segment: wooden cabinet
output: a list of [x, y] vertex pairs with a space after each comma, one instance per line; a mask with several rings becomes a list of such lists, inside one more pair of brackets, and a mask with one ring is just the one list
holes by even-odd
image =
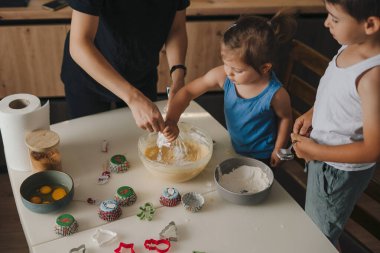
[[[49, 97], [64, 96], [64, 90], [60, 77], [60, 73], [64, 41], [68, 30], [72, 11], [69, 7], [53, 12], [43, 10], [40, 6], [49, 0], [30, 0], [27, 8], [0, 8], [0, 99], [8, 95], [21, 92], [34, 94], [40, 97]], [[207, 71], [221, 64], [220, 53], [220, 40], [223, 33], [235, 17], [241, 14], [271, 15], [284, 7], [294, 7], [301, 13], [308, 14], [325, 13], [323, 1], [317, 0], [290, 0], [285, 3], [281, 0], [257, 0], [253, 1], [239, 0], [212, 1], [206, 0], [192, 0], [187, 12], [189, 19], [187, 23], [189, 41], [186, 62], [188, 70], [186, 82], [202, 75]], [[165, 92], [165, 87], [170, 83], [169, 72], [164, 49], [160, 56], [158, 92]], [[229, 18], [228, 22], [223, 18]]]
[[69, 27], [68, 25], [23, 25], [21, 26], [0, 26], [0, 98], [16, 93], [30, 93], [41, 97], [64, 96], [64, 90], [60, 78], [60, 73], [63, 51], [64, 40]]
[[[60, 75], [63, 52], [64, 41], [70, 25], [33, 25], [11, 26], [0, 26], [0, 98], [16, 93], [30, 93], [40, 97], [51, 97], [64, 96], [64, 90]], [[186, 81], [190, 81], [203, 74], [210, 69], [221, 64], [220, 55], [220, 41], [222, 33], [231, 22], [229, 21], [213, 21], [211, 22], [199, 21], [187, 23], [189, 43], [186, 63], [188, 70]], [[165, 87], [170, 84], [169, 71], [164, 48], [160, 56], [158, 92], [165, 92]]]

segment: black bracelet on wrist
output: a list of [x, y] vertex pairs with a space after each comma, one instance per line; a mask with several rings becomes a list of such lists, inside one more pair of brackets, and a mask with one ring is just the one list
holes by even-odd
[[169, 74], [170, 72], [170, 77], [171, 77], [173, 72], [178, 69], [183, 69], [184, 71], [184, 76], [186, 76], [187, 69], [186, 66], [185, 66], [181, 64], [177, 65], [173, 65], [171, 68]]

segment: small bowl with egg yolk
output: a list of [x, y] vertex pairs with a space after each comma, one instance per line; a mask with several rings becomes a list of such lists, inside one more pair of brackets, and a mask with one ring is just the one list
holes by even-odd
[[70, 175], [61, 171], [47, 170], [32, 174], [24, 180], [20, 187], [20, 193], [24, 206], [30, 210], [37, 213], [47, 213], [59, 210], [63, 208], [69, 204], [73, 198], [74, 192], [74, 185], [73, 180]]

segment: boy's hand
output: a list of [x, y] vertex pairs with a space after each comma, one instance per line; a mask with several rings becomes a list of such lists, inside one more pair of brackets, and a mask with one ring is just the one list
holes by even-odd
[[318, 144], [314, 142], [311, 138], [305, 137], [299, 134], [292, 133], [291, 136], [292, 141], [293, 145], [293, 149], [294, 149], [297, 156], [298, 157], [303, 159], [307, 162], [314, 159], [311, 155], [315, 153], [313, 151], [316, 145], [318, 145]]
[[170, 122], [165, 122], [166, 125], [162, 133], [165, 137], [170, 143], [174, 141], [175, 141], [179, 134], [179, 129], [177, 124]]
[[293, 127], [293, 133], [298, 134], [309, 137], [312, 129], [312, 112], [311, 110], [298, 117], [296, 120]]

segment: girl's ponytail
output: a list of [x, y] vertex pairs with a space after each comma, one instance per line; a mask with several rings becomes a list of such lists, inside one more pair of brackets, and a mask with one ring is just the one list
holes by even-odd
[[297, 23], [295, 18], [296, 12], [294, 9], [288, 9], [277, 12], [268, 22], [268, 25], [272, 27], [273, 31], [278, 43], [281, 44], [285, 43], [291, 40], [294, 36], [296, 32], [297, 28]]

